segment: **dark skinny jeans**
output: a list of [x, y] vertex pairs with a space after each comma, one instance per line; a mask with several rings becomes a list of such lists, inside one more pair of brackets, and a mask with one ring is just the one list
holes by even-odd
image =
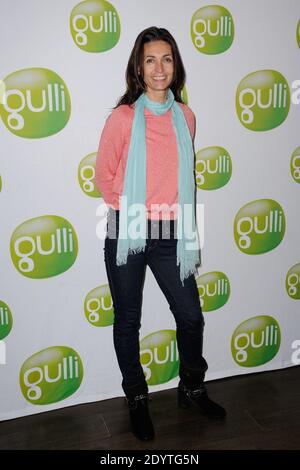
[[176, 220], [167, 221], [168, 230], [167, 235], [162, 235], [163, 224], [161, 220], [154, 223], [148, 219], [148, 228], [145, 251], [128, 255], [127, 264], [116, 266], [116, 259], [119, 225], [119, 211], [110, 208], [108, 214], [107, 233], [104, 246], [104, 257], [107, 275], [114, 308], [113, 340], [119, 366], [123, 377], [122, 386], [126, 396], [130, 397], [148, 392], [148, 388], [140, 361], [139, 331], [141, 326], [142, 296], [146, 265], [149, 266], [159, 286], [166, 298], [176, 323], [176, 335], [179, 358], [179, 377], [187, 387], [196, 387], [202, 384], [208, 366], [202, 355], [203, 347], [203, 336], [204, 320], [200, 303], [199, 294], [194, 274], [185, 279], [183, 287], [180, 278], [180, 266], [176, 264], [176, 248], [177, 244], [176, 231]]

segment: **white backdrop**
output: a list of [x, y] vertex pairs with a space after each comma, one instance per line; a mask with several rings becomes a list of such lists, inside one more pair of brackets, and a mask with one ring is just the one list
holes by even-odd
[[[197, 280], [205, 319], [204, 354], [209, 365], [206, 380], [292, 366], [300, 334], [299, 170], [300, 164], [299, 133], [300, 109], [292, 82], [299, 80], [300, 42], [300, 3], [296, 0], [271, 0], [223, 1], [216, 3], [225, 10], [197, 10], [212, 4], [195, 0], [114, 1], [109, 4], [103, 1], [44, 0], [15, 1], [1, 0], [1, 74], [0, 173], [2, 184], [0, 194], [0, 267], [1, 279], [0, 302], [0, 370], [1, 382], [0, 419], [8, 419], [58, 408], [122, 395], [121, 378], [112, 344], [112, 325], [113, 313], [103, 258], [103, 241], [96, 237], [97, 208], [105, 203], [93, 186], [93, 168], [102, 128], [109, 112], [125, 89], [124, 75], [130, 52], [138, 32], [150, 26], [165, 27], [173, 34], [179, 46], [187, 74], [185, 96], [197, 119], [195, 145], [200, 172], [209, 161], [212, 169], [220, 155], [224, 155], [233, 172], [204, 175], [208, 187], [198, 185], [197, 200], [205, 208], [198, 222], [202, 245], [202, 263]], [[175, 323], [166, 301], [148, 267], [145, 281], [141, 341], [141, 358], [149, 378], [150, 392], [175, 387], [178, 381], [178, 364], [174, 340]], [[261, 109], [255, 104], [253, 127], [242, 122], [238, 104], [241, 89], [247, 89], [249, 100], [259, 86], [266, 103], [273, 81], [284, 86], [286, 103], [273, 103]], [[240, 250], [236, 234], [239, 217], [244, 217], [243, 226], [256, 221], [261, 229], [269, 221], [266, 233], [254, 233], [251, 243], [254, 251]], [[193, 26], [199, 33], [209, 21], [214, 32], [217, 16], [230, 18], [231, 31], [214, 37], [206, 32], [204, 47], [194, 42]], [[87, 26], [87, 45], [80, 46], [75, 30]], [[91, 31], [88, 15], [98, 24], [102, 7], [103, 32]], [[48, 100], [45, 109], [38, 111], [29, 105], [28, 89], [35, 107], [41, 106], [42, 88]], [[37, 248], [40, 240], [45, 251], [55, 248], [52, 254], [42, 254]], [[269, 220], [277, 215], [281, 224], [276, 228]], [[13, 109], [19, 109], [20, 118], [13, 116]], [[88, 181], [84, 187], [80, 171]], [[87, 304], [94, 315], [86, 314]]]

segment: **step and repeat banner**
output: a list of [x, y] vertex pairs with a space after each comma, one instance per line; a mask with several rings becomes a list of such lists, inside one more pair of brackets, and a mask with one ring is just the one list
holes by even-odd
[[[203, 1], [145, 0], [88, 0], [80, 2], [73, 0], [1, 0], [0, 163], [1, 190], [0, 277], [0, 419], [4, 420], [82, 403], [122, 396], [121, 377], [113, 347], [112, 334], [114, 311], [104, 264], [104, 240], [100, 236], [106, 206], [95, 184], [95, 161], [102, 129], [111, 110], [125, 90], [125, 72], [129, 56], [138, 33], [150, 26], [165, 27], [175, 36], [188, 75], [182, 97], [195, 113], [197, 128], [195, 140], [198, 219], [202, 264], [196, 277], [205, 323], [204, 353], [209, 366], [207, 380], [298, 365], [300, 361], [300, 253], [299, 245], [300, 147], [300, 6], [299, 0], [255, 0], [208, 2]], [[141, 361], [151, 392], [177, 386], [179, 364], [174, 320], [166, 300], [148, 267], [144, 288], [142, 326], [140, 333]]]

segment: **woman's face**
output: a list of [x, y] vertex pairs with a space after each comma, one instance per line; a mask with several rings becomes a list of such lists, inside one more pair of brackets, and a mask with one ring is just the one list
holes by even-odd
[[163, 40], [149, 42], [144, 44], [143, 63], [144, 74], [143, 78], [146, 85], [146, 92], [150, 99], [156, 99], [163, 98], [166, 91], [172, 82], [174, 73], [174, 66], [171, 45]]

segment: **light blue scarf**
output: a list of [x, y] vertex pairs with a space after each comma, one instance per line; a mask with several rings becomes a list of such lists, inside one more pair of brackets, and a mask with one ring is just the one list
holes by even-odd
[[[187, 123], [182, 109], [175, 100], [172, 91], [169, 87], [166, 102], [162, 103], [150, 100], [144, 92], [134, 103], [135, 110], [132, 128], [122, 196], [120, 205], [119, 232], [116, 264], [119, 266], [126, 263], [128, 254], [134, 254], [145, 250], [147, 232], [146, 185], [146, 129], [144, 107], [147, 107], [154, 115], [161, 115], [172, 108], [172, 122], [176, 137], [178, 152], [178, 199], [177, 230], [177, 265], [180, 264], [180, 278], [183, 286], [184, 279], [193, 273], [197, 273], [197, 265], [200, 265], [198, 232], [196, 226], [194, 197], [195, 193], [194, 164], [194, 153], [192, 141]], [[138, 204], [133, 214], [132, 204]]]

